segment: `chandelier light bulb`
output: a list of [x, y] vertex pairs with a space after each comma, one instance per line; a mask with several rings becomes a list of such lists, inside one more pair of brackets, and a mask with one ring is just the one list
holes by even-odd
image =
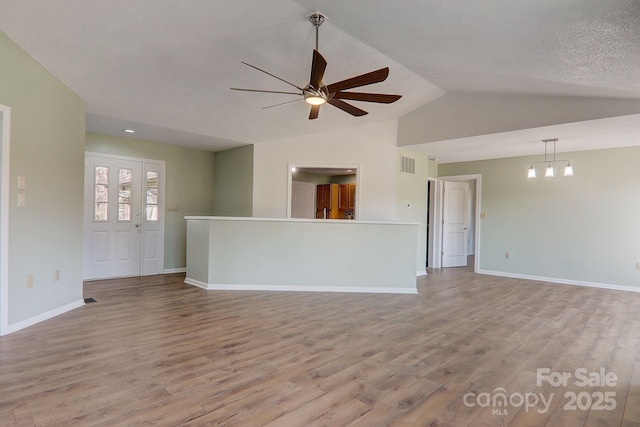
[[573, 177], [573, 168], [571, 164], [569, 162], [565, 168], [564, 175], [566, 177]]
[[550, 177], [554, 177], [554, 170], [551, 164], [549, 164], [545, 170], [545, 177], [549, 178]]

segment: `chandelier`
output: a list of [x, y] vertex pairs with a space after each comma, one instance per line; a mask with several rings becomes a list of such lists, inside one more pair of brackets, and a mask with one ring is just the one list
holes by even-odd
[[[555, 174], [553, 165], [556, 163], [560, 163], [565, 164], [564, 172], [564, 176], [573, 176], [573, 167], [568, 160], [556, 159], [556, 142], [558, 141], [557, 137], [552, 139], [546, 139], [542, 140], [545, 146], [544, 161], [532, 162], [528, 171], [527, 178], [536, 178], [536, 170], [533, 165], [542, 163], [546, 164], [545, 172], [544, 177], [549, 178], [554, 177]], [[549, 154], [547, 147], [549, 143], [553, 143], [553, 155]]]

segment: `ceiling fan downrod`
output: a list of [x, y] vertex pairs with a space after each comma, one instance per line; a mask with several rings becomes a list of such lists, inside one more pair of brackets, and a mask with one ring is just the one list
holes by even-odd
[[321, 13], [317, 12], [309, 16], [310, 21], [314, 26], [316, 30], [316, 45], [315, 50], [319, 50], [318, 46], [319, 46], [318, 42], [319, 28], [322, 24], [324, 22], [325, 18]]

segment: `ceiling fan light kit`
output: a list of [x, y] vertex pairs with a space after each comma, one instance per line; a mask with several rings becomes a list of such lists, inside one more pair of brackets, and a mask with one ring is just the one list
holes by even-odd
[[311, 106], [309, 120], [317, 119], [321, 106], [327, 103], [352, 115], [358, 117], [369, 113], [343, 100], [389, 104], [401, 99], [401, 95], [354, 92], [347, 92], [347, 90], [382, 82], [388, 77], [389, 71], [387, 67], [327, 85], [322, 82], [327, 62], [318, 49], [318, 36], [319, 28], [326, 18], [320, 13], [315, 13], [308, 17], [316, 31], [316, 46], [313, 51], [312, 64], [309, 83], [305, 87], [301, 87], [284, 79], [243, 61], [242, 63], [279, 80], [297, 89], [299, 92], [291, 92], [238, 88], [230, 88], [233, 90], [251, 92], [284, 94], [301, 96], [301, 98], [291, 101], [265, 107], [269, 108], [290, 103], [302, 99]]

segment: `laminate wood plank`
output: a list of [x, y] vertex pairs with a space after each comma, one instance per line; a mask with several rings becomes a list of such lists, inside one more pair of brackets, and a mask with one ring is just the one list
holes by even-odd
[[629, 383], [630, 383], [629, 392], [627, 395], [627, 399], [625, 403], [624, 409], [623, 426], [634, 425], [640, 425], [640, 362], [634, 362], [632, 374]]
[[[0, 339], [0, 425], [103, 425], [126, 426], [139, 424], [248, 426], [283, 425], [290, 427], [314, 425], [473, 426], [534, 426], [640, 425], [640, 351], [640, 294], [480, 275], [463, 268], [432, 270], [428, 276], [417, 279], [419, 295], [392, 295], [238, 291], [207, 291], [183, 284], [183, 274], [86, 282], [85, 295], [98, 301]], [[565, 391], [600, 391], [606, 388], [591, 387], [536, 385], [537, 368], [571, 372], [580, 367], [595, 371], [603, 367], [620, 375], [617, 385], [606, 389], [616, 393], [616, 411], [565, 411]], [[547, 414], [510, 407], [502, 414], [489, 407], [469, 407], [462, 401], [466, 392], [492, 392], [499, 388], [555, 395]]]

